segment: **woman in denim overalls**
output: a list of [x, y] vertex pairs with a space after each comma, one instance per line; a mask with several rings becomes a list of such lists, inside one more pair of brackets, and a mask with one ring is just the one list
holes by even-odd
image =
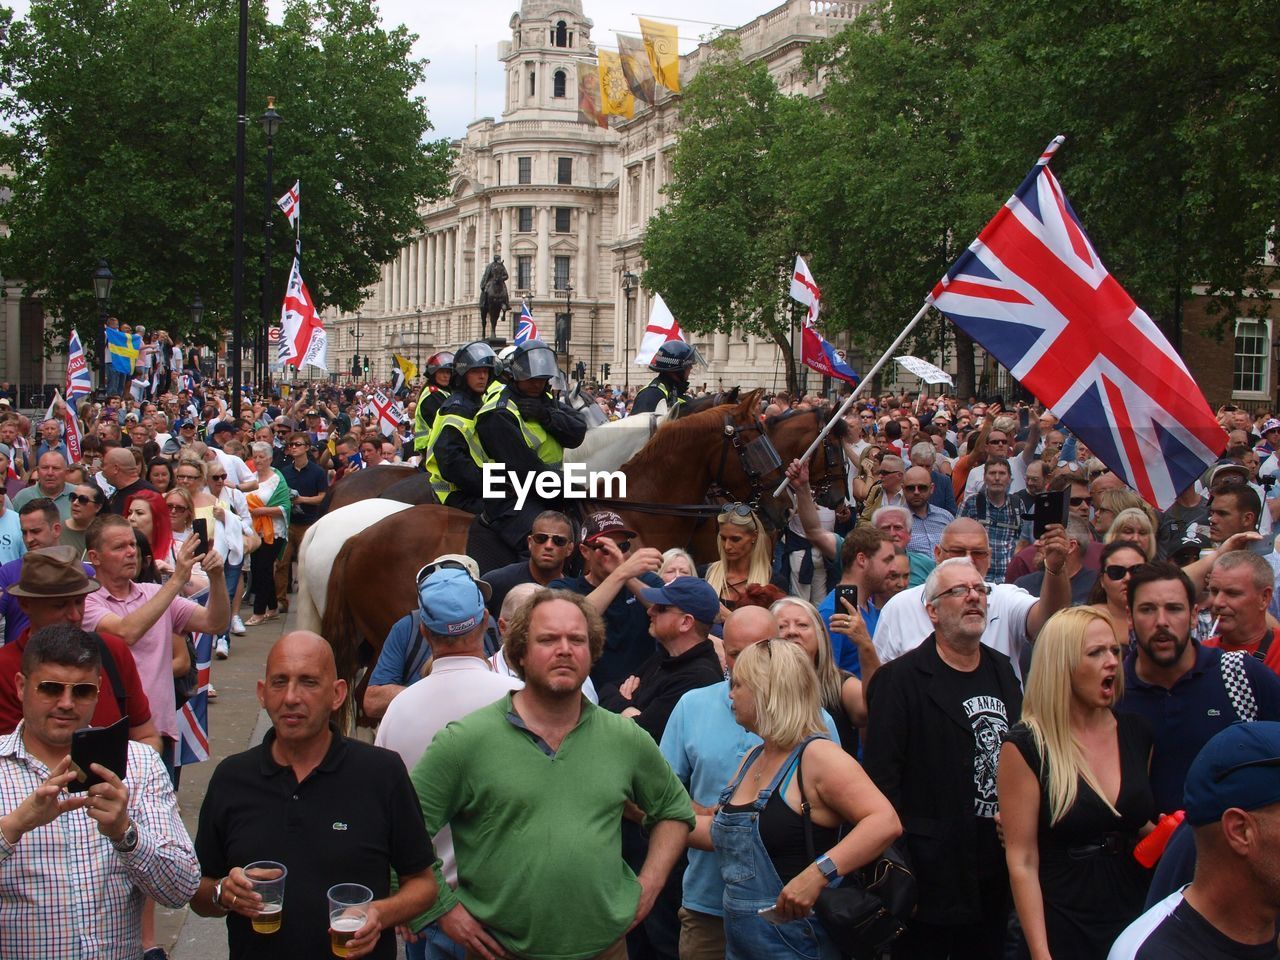
[[[748, 647], [734, 663], [731, 687], [734, 715], [741, 725], [762, 737], [764, 744], [752, 750], [723, 794], [709, 834], [722, 868], [726, 960], [775, 960], [792, 956], [812, 960], [836, 960], [840, 953], [810, 911], [820, 891], [837, 877], [873, 861], [902, 831], [891, 805], [864, 774], [855, 760], [826, 738], [819, 706], [816, 676], [802, 649], [788, 641], [774, 640]], [[796, 859], [807, 860], [801, 826], [799, 785], [794, 774], [804, 753], [804, 798], [811, 806], [818, 861], [801, 865]], [[772, 776], [757, 793], [738, 794], [749, 774], [757, 784], [771, 768]], [[759, 827], [774, 792], [780, 794], [770, 811], [769, 847]], [[771, 907], [783, 922], [773, 923], [759, 912]], [[847, 822], [855, 826], [837, 843], [837, 829]], [[784, 886], [783, 873], [792, 877]]]

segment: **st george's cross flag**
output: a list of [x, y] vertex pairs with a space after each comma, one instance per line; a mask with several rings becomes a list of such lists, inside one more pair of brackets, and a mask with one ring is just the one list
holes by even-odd
[[1165, 337], [1104, 267], [1048, 165], [1063, 138], [1050, 143], [1023, 183], [930, 293], [931, 302], [1002, 364], [1110, 468], [1146, 500], [1164, 510], [1214, 462], [1228, 440], [1193, 378]]
[[291, 226], [296, 227], [300, 214], [300, 181], [297, 181], [289, 191], [278, 199], [277, 203], [288, 219]]
[[513, 341], [516, 346], [531, 340], [539, 340], [539, 331], [531, 315], [527, 302], [522, 301], [517, 327]]
[[381, 434], [388, 437], [396, 435], [405, 417], [405, 411], [399, 404], [379, 390], [374, 393], [370, 401], [373, 413], [377, 415], [378, 427]]
[[298, 260], [295, 256], [282, 308], [281, 321], [281, 334], [278, 358], [283, 365], [291, 365], [300, 370], [302, 365], [309, 364], [327, 372], [327, 336], [323, 328], [323, 322], [319, 315], [303, 280]]
[[635, 360], [636, 364], [646, 366], [651, 362], [658, 349], [666, 342], [674, 340], [687, 341], [680, 326], [659, 295], [655, 293], [643, 339]]
[[807, 312], [801, 328], [801, 360], [807, 366], [825, 376], [832, 377], [856, 384], [861, 378], [848, 364], [843, 352], [838, 350], [823, 337], [816, 324], [820, 312], [821, 292], [803, 257], [797, 256], [789, 291], [791, 298], [807, 307]]
[[797, 255], [791, 281], [789, 293], [791, 299], [807, 307], [806, 324], [812, 325], [817, 323], [820, 311], [821, 292], [812, 274], [803, 258]]

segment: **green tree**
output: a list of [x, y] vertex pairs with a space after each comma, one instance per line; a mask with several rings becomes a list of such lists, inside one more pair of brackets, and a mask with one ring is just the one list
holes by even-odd
[[742, 62], [736, 43], [720, 41], [712, 58], [686, 87], [680, 109], [681, 129], [674, 158], [672, 180], [666, 188], [671, 201], [649, 221], [642, 251], [647, 267], [642, 280], [646, 288], [660, 293], [684, 328], [699, 332], [744, 330], [772, 339], [787, 358], [789, 389], [797, 389], [790, 339], [791, 305], [786, 298], [788, 279], [800, 238], [789, 197], [795, 153], [805, 148], [801, 132], [816, 105], [811, 100], [783, 96], [762, 61]]
[[[99, 257], [108, 257], [116, 277], [112, 311], [130, 321], [163, 327], [210, 342], [230, 322], [234, 172], [237, 5], [200, 0], [35, 0], [26, 19], [8, 23], [8, 40], [0, 50], [0, 116], [9, 128], [0, 143], [0, 163], [12, 171], [1, 181], [13, 190], [3, 215], [11, 231], [0, 247], [0, 271], [43, 300], [55, 342], [76, 324], [89, 345], [97, 314], [88, 279]], [[246, 327], [257, 323], [264, 210], [265, 136], [256, 120], [272, 94], [285, 121], [275, 139], [274, 192], [279, 196], [297, 178], [302, 182], [304, 272], [317, 303], [353, 310], [405, 237], [419, 225], [418, 206], [443, 192], [452, 158], [446, 143], [427, 139], [431, 129], [424, 102], [410, 93], [423, 76], [425, 62], [411, 58], [412, 36], [402, 27], [384, 30], [370, 0], [288, 1], [281, 24], [268, 23], [263, 2], [251, 5], [246, 186]], [[271, 267], [275, 311], [286, 280], [293, 251], [286, 220], [275, 210], [276, 236]], [[204, 330], [190, 331], [187, 305], [198, 292], [207, 307]]]

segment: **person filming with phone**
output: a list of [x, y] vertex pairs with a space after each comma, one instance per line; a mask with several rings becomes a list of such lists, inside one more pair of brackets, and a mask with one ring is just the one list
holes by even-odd
[[[125, 766], [119, 773], [83, 758], [72, 741], [94, 716], [103, 683], [99, 645], [93, 636], [70, 622], [38, 629], [26, 644], [17, 681], [23, 716], [17, 730], [0, 738], [0, 957], [93, 957], [99, 960], [135, 960], [142, 955], [142, 909], [145, 898], [175, 908], [184, 905], [199, 887], [199, 868], [190, 839], [180, 819], [169, 778], [155, 750], [143, 743], [128, 741]], [[72, 758], [81, 759], [96, 782], [85, 788]]]

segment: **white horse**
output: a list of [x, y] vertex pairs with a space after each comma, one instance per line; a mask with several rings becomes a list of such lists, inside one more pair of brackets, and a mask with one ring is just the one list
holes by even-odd
[[299, 546], [298, 557], [297, 628], [320, 633], [325, 606], [327, 584], [333, 562], [339, 550], [349, 538], [388, 516], [410, 508], [410, 504], [378, 498], [372, 498], [347, 505], [324, 516], [310, 527]]

